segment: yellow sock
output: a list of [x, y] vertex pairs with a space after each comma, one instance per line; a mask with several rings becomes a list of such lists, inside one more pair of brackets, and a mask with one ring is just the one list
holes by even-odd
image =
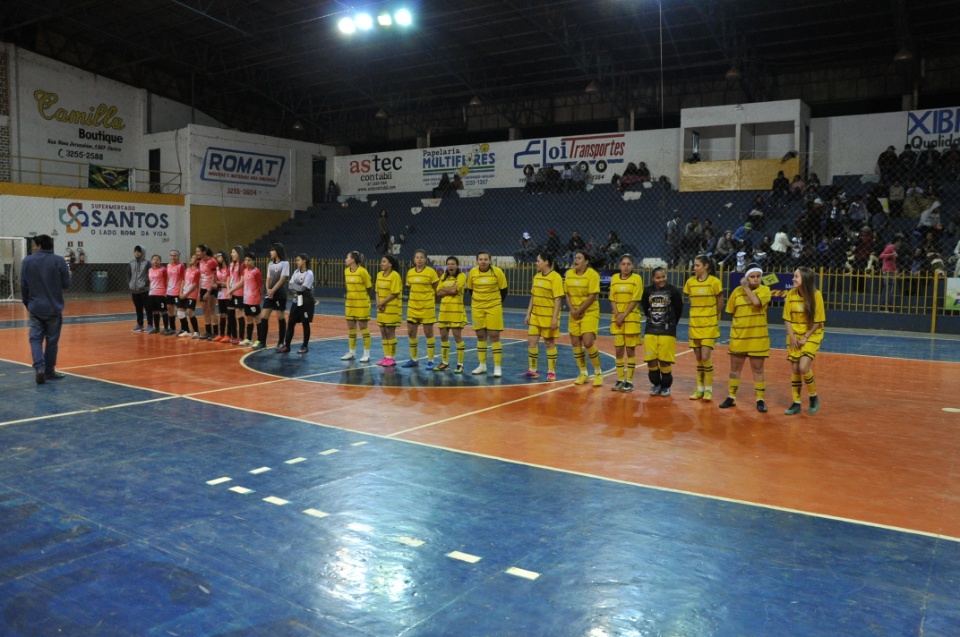
[[704, 387], [704, 368], [702, 363], [698, 363], [696, 368], [697, 372], [697, 387], [698, 391], [703, 391]]
[[763, 400], [765, 396], [765, 388], [766, 386], [765, 381], [754, 381], [754, 387], [757, 399], [758, 400]]
[[494, 366], [501, 366], [502, 362], [502, 343], [498, 341], [491, 344], [492, 353]]
[[448, 364], [449, 358], [449, 348], [450, 350], [449, 340], [441, 340], [441, 362], [444, 364]]
[[528, 347], [528, 362], [529, 364], [528, 369], [536, 371], [538, 366], [538, 347]]
[[428, 360], [433, 360], [435, 353], [435, 337], [430, 337], [426, 339], [427, 351], [427, 356]]
[[354, 351], [356, 349], [357, 337], [357, 333], [356, 329], [348, 329], [348, 347], [350, 351]]
[[811, 398], [817, 396], [817, 392], [814, 377], [812, 370], [803, 376], [803, 381], [806, 386], [808, 394]]
[[636, 357], [628, 357], [627, 361], [626, 370], [626, 382], [632, 383], [633, 382], [636, 365]]
[[361, 332], [363, 342], [364, 350], [369, 351], [371, 347], [371, 334], [369, 328], [364, 328]]
[[387, 340], [384, 344], [385, 353], [388, 358], [395, 358], [397, 349], [397, 341], [396, 337], [391, 339]]
[[707, 390], [712, 391], [712, 386], [714, 374], [714, 368], [712, 360], [703, 362], [704, 375], [703, 373], [704, 379], [703, 377], [704, 389]]
[[555, 372], [557, 360], [558, 352], [556, 346], [552, 346], [546, 350], [547, 355], [548, 367], [548, 372]]
[[594, 368], [596, 374], [602, 373], [600, 359], [600, 353], [597, 347], [595, 345], [587, 349], [587, 354]]
[[584, 349], [581, 347], [573, 347], [573, 351], [576, 364], [581, 374], [585, 374], [587, 370]]
[[409, 347], [410, 355], [411, 359], [416, 360], [418, 357], [418, 338], [410, 338], [409, 341]]
[[802, 377], [800, 374], [791, 374], [791, 386], [793, 402], [799, 403], [801, 399]]
[[624, 382], [624, 361], [620, 358], [616, 358], [616, 372], [617, 378], [619, 382]]
[[740, 382], [740, 378], [730, 378], [728, 382], [728, 396], [735, 399], [739, 388]]
[[464, 364], [465, 352], [465, 343], [462, 341], [456, 344], [457, 354], [457, 364], [461, 366]]
[[481, 365], [485, 365], [487, 360], [487, 341], [483, 340], [477, 340], [477, 353], [479, 362]]

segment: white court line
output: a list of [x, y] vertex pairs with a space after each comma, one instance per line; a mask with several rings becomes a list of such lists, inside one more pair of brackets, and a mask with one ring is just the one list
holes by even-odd
[[214, 350], [194, 352], [189, 352], [163, 356], [146, 358], [121, 360], [83, 365], [60, 368], [59, 371], [68, 371], [96, 367], [125, 364], [132, 364], [143, 363], [173, 358], [179, 358], [193, 356], [230, 352], [230, 349], [222, 349], [218, 350]]
[[[4, 426], [57, 418], [93, 413], [108, 410], [141, 405], [170, 400], [179, 397], [175, 395], [169, 395], [160, 398], [144, 400], [87, 409], [39, 416], [3, 422], [0, 422], [0, 427]], [[126, 387], [131, 387], [127, 385], [120, 385]]]

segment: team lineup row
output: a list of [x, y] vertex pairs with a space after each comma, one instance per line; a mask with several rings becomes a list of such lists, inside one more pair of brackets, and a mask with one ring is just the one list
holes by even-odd
[[[697, 385], [691, 400], [713, 400], [713, 348], [720, 335], [720, 312], [731, 314], [729, 392], [719, 408], [735, 407], [744, 362], [750, 360], [757, 410], [766, 413], [764, 363], [770, 348], [767, 313], [772, 292], [762, 282], [762, 268], [752, 263], [724, 306], [723, 290], [712, 260], [702, 255], [694, 260], [694, 273], [681, 290], [668, 283], [664, 268], [653, 269], [649, 286], [634, 271], [633, 257], [624, 254], [610, 283], [611, 331], [614, 341], [617, 379], [612, 391], [633, 392], [637, 345], [642, 343], [652, 395], [670, 396], [676, 352], [676, 330], [684, 310], [684, 294], [689, 298], [689, 345], [697, 359]], [[349, 350], [340, 360], [371, 361], [371, 308], [375, 303], [384, 356], [375, 364], [385, 367], [397, 366], [397, 329], [403, 321], [403, 290], [409, 290], [406, 311], [409, 357], [401, 366], [407, 368], [420, 366], [418, 332], [422, 325], [427, 347], [425, 368], [463, 374], [465, 353], [462, 331], [468, 325], [465, 297], [468, 292], [479, 362], [472, 375], [488, 374], [487, 361], [492, 358], [492, 377], [502, 377], [503, 301], [508, 291], [504, 271], [493, 265], [489, 253], [479, 252], [476, 265], [464, 274], [456, 257], [448, 257], [442, 275], [428, 265], [426, 251], [416, 251], [413, 265], [402, 279], [398, 260], [391, 254], [383, 255], [375, 280], [362, 265], [359, 252], [350, 252], [345, 259], [346, 314]], [[147, 333], [175, 334], [175, 317], [180, 319], [180, 336], [265, 348], [271, 312], [277, 311], [279, 334], [277, 353], [289, 352], [296, 324], [302, 324], [304, 338], [300, 353], [307, 353], [315, 303], [312, 293], [314, 278], [306, 255], [297, 255], [292, 273], [281, 244], [271, 246], [266, 282], [254, 262], [254, 256], [236, 245], [228, 256], [199, 245], [186, 266], [179, 261], [179, 252], [171, 251], [167, 266], [154, 254], [149, 274]], [[568, 329], [578, 374], [575, 384], [587, 384], [589, 357], [595, 388], [604, 385], [598, 347], [600, 278], [580, 250], [563, 278], [554, 268], [552, 254], [538, 254], [526, 319], [529, 367], [519, 376], [528, 379], [539, 378], [539, 341], [545, 341], [548, 381], [555, 381], [560, 314], [564, 301], [569, 312]], [[811, 269], [798, 268], [783, 308], [793, 400], [785, 414], [800, 413], [802, 387], [807, 387], [811, 414], [820, 410], [812, 364], [823, 338], [824, 306]], [[201, 336], [194, 309], [201, 302], [206, 332]], [[440, 363], [435, 363], [436, 347], [435, 326], [440, 330]], [[451, 364], [451, 334], [456, 352], [456, 364]], [[219, 326], [212, 324], [219, 306]], [[290, 322], [285, 319], [289, 300]]]

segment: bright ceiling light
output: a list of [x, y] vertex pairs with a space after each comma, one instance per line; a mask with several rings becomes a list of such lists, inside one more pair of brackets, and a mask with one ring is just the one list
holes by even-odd
[[371, 29], [373, 25], [373, 21], [370, 15], [365, 13], [361, 13], [356, 15], [354, 19], [357, 28], [363, 30], [367, 30]]
[[382, 14], [378, 15], [378, 24], [385, 27], [392, 25], [392, 17], [388, 14]]
[[403, 26], [407, 26], [411, 24], [412, 20], [412, 17], [409, 11], [405, 9], [401, 9], [394, 14], [394, 18], [397, 23]]
[[345, 17], [339, 21], [338, 26], [341, 31], [346, 34], [351, 34], [355, 32], [356, 26], [353, 20], [349, 17]]

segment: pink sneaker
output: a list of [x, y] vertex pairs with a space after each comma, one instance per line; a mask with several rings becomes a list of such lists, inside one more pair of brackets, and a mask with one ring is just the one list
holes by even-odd
[[554, 381], [556, 380], [556, 376], [555, 372], [550, 371], [552, 372], [548, 372], [547, 376], [547, 380], [550, 381]]
[[396, 362], [394, 358], [386, 358], [383, 366], [386, 367], [391, 367], [396, 366]]
[[386, 364], [388, 360], [386, 357], [384, 357], [375, 363], [377, 364], [375, 365], [382, 366], [386, 365]]

